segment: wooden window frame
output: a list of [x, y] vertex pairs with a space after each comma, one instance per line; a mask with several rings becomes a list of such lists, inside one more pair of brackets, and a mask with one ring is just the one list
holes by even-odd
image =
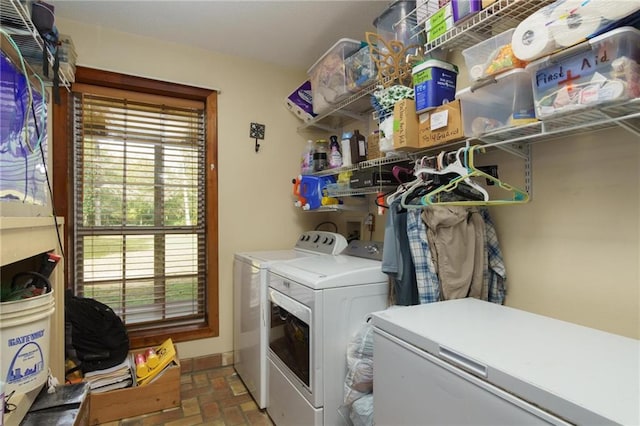
[[[207, 315], [205, 324], [169, 327], [161, 330], [132, 331], [129, 335], [132, 349], [158, 345], [170, 336], [174, 342], [179, 342], [219, 336], [219, 272], [218, 249], [218, 185], [217, 162], [217, 92], [212, 90], [89, 68], [77, 66], [75, 78], [76, 83], [138, 92], [204, 102], [205, 106], [206, 134], [206, 245], [206, 302]], [[53, 180], [54, 206], [56, 214], [65, 218], [65, 232], [66, 254], [73, 253], [75, 248], [73, 238], [74, 231], [72, 203], [73, 183], [69, 178], [73, 175], [72, 164], [73, 148], [72, 117], [71, 111], [72, 103], [72, 94], [61, 90], [60, 104], [53, 104], [52, 112], [53, 122], [52, 136]], [[67, 259], [66, 288], [72, 288], [74, 259]]]

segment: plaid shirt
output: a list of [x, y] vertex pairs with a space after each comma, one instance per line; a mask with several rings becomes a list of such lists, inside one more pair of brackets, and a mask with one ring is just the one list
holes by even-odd
[[499, 245], [495, 228], [492, 220], [487, 209], [482, 208], [480, 211], [485, 223], [485, 244], [486, 258], [485, 256], [486, 265], [483, 279], [488, 287], [488, 301], [500, 304], [504, 303], [506, 292], [506, 270], [501, 251]]
[[420, 304], [435, 302], [440, 300], [440, 285], [438, 276], [435, 270], [427, 237], [427, 230], [426, 225], [422, 220], [421, 215], [422, 209], [410, 209], [407, 213], [407, 233], [412, 257], [414, 262], [418, 292]]

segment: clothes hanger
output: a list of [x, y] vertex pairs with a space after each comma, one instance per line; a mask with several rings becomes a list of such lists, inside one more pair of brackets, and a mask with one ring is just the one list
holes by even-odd
[[[466, 149], [468, 154], [467, 161], [467, 169], [469, 170], [467, 174], [458, 178], [454, 179], [447, 184], [440, 187], [422, 197], [421, 201], [423, 205], [494, 205], [517, 204], [527, 203], [529, 200], [529, 194], [522, 190], [506, 183], [474, 167], [474, 150], [480, 146], [476, 145]], [[507, 191], [511, 194], [511, 198], [499, 199], [490, 200], [490, 199], [472, 201], [470, 200], [448, 201], [439, 201], [440, 195], [446, 192], [451, 192], [461, 183], [472, 177], [480, 177], [492, 182], [497, 186]]]
[[[465, 152], [465, 159], [468, 147], [462, 147], [456, 151], [454, 161], [447, 164], [443, 169], [439, 171], [439, 174], [447, 174], [454, 173], [460, 176], [468, 186], [473, 190], [481, 194], [484, 201], [489, 200], [489, 194], [482, 186], [471, 180], [469, 174], [471, 170], [469, 168], [467, 163], [466, 167], [461, 160], [461, 154]], [[441, 167], [442, 162], [447, 158], [443, 155], [438, 157], [439, 166]], [[454, 189], [459, 185], [455, 184]], [[451, 181], [457, 180], [456, 178]], [[445, 185], [445, 187], [449, 184]]]
[[420, 198], [433, 189], [432, 184], [432, 180], [428, 179], [430, 175], [440, 174], [438, 170], [430, 165], [430, 159], [426, 156], [416, 161], [416, 166], [414, 172], [415, 179], [404, 191], [400, 200], [400, 204], [403, 208], [408, 209], [423, 208], [424, 206], [420, 203], [411, 203], [411, 201], [417, 198]]
[[[401, 202], [401, 207], [409, 209], [421, 208], [425, 205], [421, 203], [412, 203], [411, 201], [417, 198], [421, 198], [425, 195], [443, 185], [437, 177], [440, 176], [453, 175], [459, 177], [468, 175], [468, 169], [462, 165], [460, 158], [461, 153], [467, 148], [463, 147], [455, 152], [448, 152], [442, 151], [435, 157], [430, 158], [426, 157], [416, 161], [416, 168], [414, 175], [418, 178], [405, 191], [402, 195]], [[451, 190], [457, 196], [463, 199], [476, 201], [489, 199], [488, 194], [484, 188], [467, 178], [462, 185], [458, 185]], [[454, 161], [447, 161], [448, 156], [453, 156]], [[427, 176], [432, 176], [436, 178], [427, 180]]]

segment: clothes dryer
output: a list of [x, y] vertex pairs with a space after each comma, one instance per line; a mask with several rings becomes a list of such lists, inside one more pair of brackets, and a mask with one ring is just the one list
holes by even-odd
[[267, 271], [273, 264], [307, 257], [337, 255], [347, 247], [347, 240], [340, 234], [322, 231], [308, 231], [301, 235], [292, 249], [265, 251], [244, 252], [236, 253], [234, 259], [234, 367], [261, 410], [267, 407], [267, 369], [266, 364], [268, 311], [266, 307]]

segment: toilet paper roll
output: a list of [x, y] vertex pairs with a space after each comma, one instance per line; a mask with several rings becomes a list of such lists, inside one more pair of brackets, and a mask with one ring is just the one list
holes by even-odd
[[591, 0], [595, 5], [599, 6], [602, 18], [613, 21], [619, 20], [628, 16], [635, 12], [640, 10], [640, 1], [636, 0], [617, 0], [614, 2], [603, 0]]
[[599, 29], [601, 25], [601, 15], [602, 9], [595, 1], [573, 0], [567, 0], [553, 9], [550, 16], [549, 32], [559, 47], [568, 47], [585, 40]]
[[541, 10], [531, 15], [520, 23], [516, 28], [512, 37], [512, 46], [513, 54], [522, 61], [529, 61], [545, 55], [552, 52], [556, 48], [556, 44], [547, 26], [548, 16]]

